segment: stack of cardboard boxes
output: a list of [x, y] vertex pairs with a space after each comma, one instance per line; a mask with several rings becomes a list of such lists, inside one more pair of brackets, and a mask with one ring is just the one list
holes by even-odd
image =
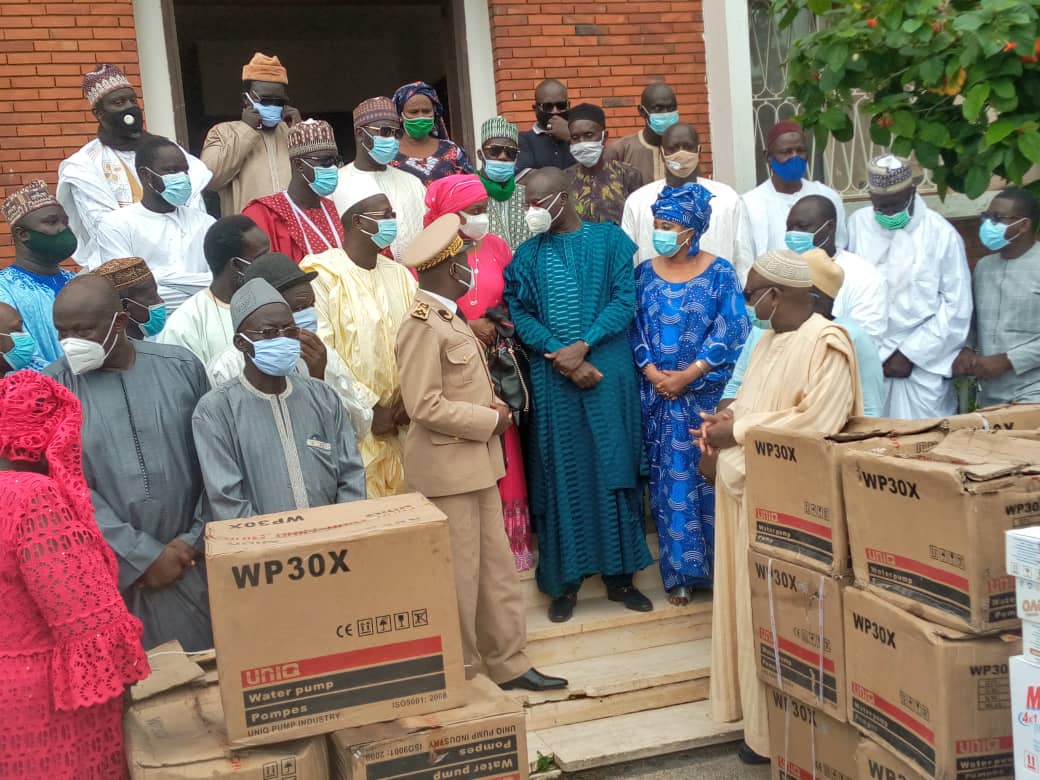
[[1040, 523], [1040, 484], [1033, 464], [1040, 464], [1040, 442], [1031, 439], [1040, 423], [1040, 405], [1000, 408], [938, 421], [857, 420], [838, 436], [824, 438], [763, 428], [752, 431], [746, 446], [752, 609], [759, 677], [767, 684], [774, 778], [957, 778], [973, 780], [1013, 777], [1008, 661], [1020, 646], [1012, 580], [1003, 573], [1003, 534], [1007, 529]]
[[522, 704], [482, 677], [465, 681], [447, 519], [418, 493], [242, 520], [211, 523], [206, 531], [206, 556], [216, 649], [215, 668], [208, 671], [176, 648], [162, 648], [149, 654], [156, 671], [143, 685], [125, 719], [126, 747], [133, 780], [178, 780], [233, 777], [248, 780], [342, 780], [406, 776], [412, 780], [459, 777], [526, 780], [528, 765]]
[[1015, 578], [1016, 613], [1022, 621], [1023, 637], [1023, 654], [1010, 659], [1010, 668], [1014, 753], [1016, 778], [1020, 780], [1040, 778], [1040, 527], [1008, 530], [1006, 542], [1006, 563], [1008, 575]]

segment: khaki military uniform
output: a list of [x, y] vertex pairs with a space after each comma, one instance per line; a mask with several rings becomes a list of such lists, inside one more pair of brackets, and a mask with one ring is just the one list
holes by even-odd
[[509, 682], [532, 667], [523, 651], [526, 644], [525, 605], [506, 534], [497, 483], [506, 473], [500, 437], [493, 434], [499, 418], [492, 405], [496, 400], [482, 347], [464, 320], [422, 289], [418, 291], [412, 309], [400, 327], [396, 345], [402, 400], [412, 421], [404, 446], [404, 471], [407, 488], [423, 493], [448, 517], [465, 659], [470, 674], [478, 672], [481, 661], [495, 683]]

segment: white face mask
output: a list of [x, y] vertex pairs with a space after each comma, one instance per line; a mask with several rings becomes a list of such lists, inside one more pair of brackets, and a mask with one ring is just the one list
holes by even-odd
[[115, 341], [106, 349], [103, 345], [111, 336], [117, 314], [113, 317], [102, 343], [87, 339], [72, 337], [60, 340], [60, 344], [64, 352], [70, 368], [74, 375], [79, 375], [101, 368], [114, 347]]
[[599, 162], [604, 150], [604, 142], [602, 138], [598, 141], [588, 141], [571, 144], [570, 149], [571, 154], [578, 163], [586, 167], [593, 167]]
[[563, 193], [558, 193], [548, 205], [548, 207], [534, 206], [529, 207], [525, 214], [525, 220], [531, 233], [536, 235], [547, 232], [550, 228], [555, 219], [549, 210], [559, 199]]
[[460, 230], [467, 237], [473, 240], [478, 241], [485, 237], [489, 231], [489, 215], [486, 213], [473, 215], [464, 211], [461, 212], [465, 219], [465, 223], [462, 224]]
[[466, 292], [472, 290], [475, 285], [475, 277], [474, 273], [470, 267], [457, 262], [452, 264], [452, 272], [460, 268], [465, 275], [465, 279], [461, 278], [452, 274], [455, 279], [461, 284], [466, 286]]

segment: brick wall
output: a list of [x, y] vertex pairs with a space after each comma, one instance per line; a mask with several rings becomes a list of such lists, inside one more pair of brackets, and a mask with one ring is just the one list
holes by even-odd
[[489, 0], [498, 107], [500, 112], [526, 130], [533, 121], [533, 89], [542, 78], [554, 77], [567, 84], [571, 102], [593, 102], [605, 107], [610, 135], [616, 139], [642, 128], [643, 123], [637, 112], [641, 91], [651, 80], [666, 80], [676, 91], [682, 120], [696, 125], [702, 140], [703, 171], [710, 174], [710, 146], [702, 0], [664, 0], [625, 2], [618, 0], [539, 4], [538, 0]]
[[[97, 3], [82, 1], [58, 3], [24, 0], [0, 0], [0, 197], [34, 178], [44, 178], [55, 191], [58, 164], [96, 134], [96, 123], [83, 98], [81, 88], [82, 74], [101, 62], [111, 62], [123, 68], [140, 93], [140, 73], [131, 0]], [[0, 221], [0, 265], [5, 265], [14, 257], [7, 222]]]

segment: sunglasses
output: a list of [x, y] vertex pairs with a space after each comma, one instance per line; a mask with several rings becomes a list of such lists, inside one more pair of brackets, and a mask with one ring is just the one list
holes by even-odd
[[300, 158], [302, 162], [312, 168], [323, 167], [323, 168], [332, 167], [340, 167], [344, 164], [342, 158], [338, 156], [329, 156], [321, 158], [305, 157]]
[[281, 337], [293, 339], [298, 339], [300, 331], [299, 327], [294, 325], [281, 328], [270, 327], [258, 330], [243, 330], [242, 332], [260, 336], [261, 340], [269, 340]]
[[289, 104], [288, 99], [269, 97], [259, 97], [254, 93], [250, 93], [250, 97], [256, 102], [264, 106], [276, 106], [283, 107]]
[[403, 137], [405, 131], [402, 127], [382, 126], [380, 127], [366, 127], [362, 128], [370, 137], [379, 136], [385, 138], [393, 137], [399, 139]]
[[515, 160], [518, 156], [518, 148], [514, 146], [504, 145], [485, 145], [483, 149], [486, 157], [497, 158], [504, 156], [510, 160]]
[[534, 105], [544, 113], [561, 112], [568, 110], [569, 106], [569, 100], [563, 101], [538, 103]]

